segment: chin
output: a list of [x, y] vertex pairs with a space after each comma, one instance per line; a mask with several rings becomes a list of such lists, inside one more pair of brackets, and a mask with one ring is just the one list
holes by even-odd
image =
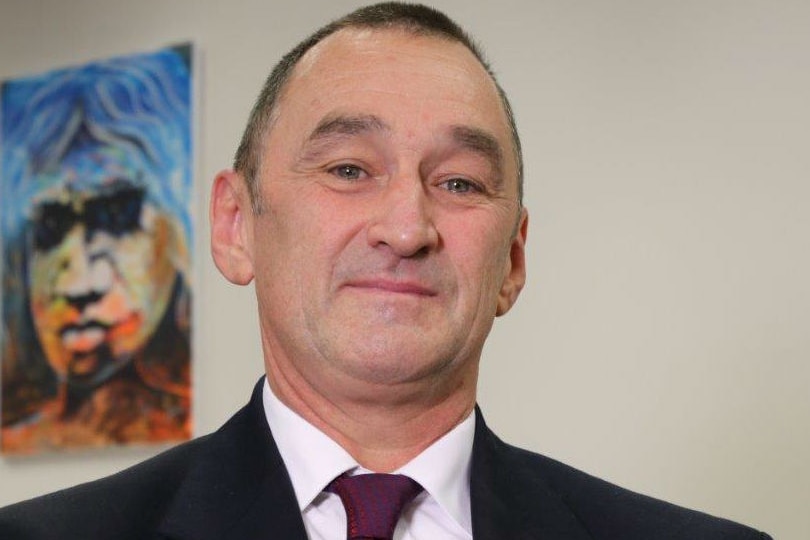
[[445, 357], [436, 357], [436, 350], [430, 351], [404, 347], [390, 348], [373, 348], [347, 355], [342, 363], [342, 370], [354, 378], [368, 383], [389, 385], [396, 384], [412, 383], [424, 379], [434, 379], [437, 374], [447, 370], [453, 362]]

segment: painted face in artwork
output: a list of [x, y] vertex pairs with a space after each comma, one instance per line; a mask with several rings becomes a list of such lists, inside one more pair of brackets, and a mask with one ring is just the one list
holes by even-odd
[[58, 175], [58, 188], [43, 193], [32, 209], [29, 246], [29, 281], [31, 310], [37, 333], [49, 362], [56, 373], [70, 384], [86, 387], [96, 387], [126, 365], [147, 342], [161, 320], [171, 296], [176, 274], [170, 253], [174, 240], [171, 220], [148, 201], [145, 189], [138, 181], [138, 171], [128, 165], [123, 152], [112, 147], [98, 145], [71, 152], [49, 176]]

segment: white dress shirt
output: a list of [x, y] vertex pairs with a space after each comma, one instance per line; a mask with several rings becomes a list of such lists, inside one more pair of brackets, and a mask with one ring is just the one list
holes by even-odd
[[[263, 398], [265, 415], [291, 479], [304, 524], [310, 540], [345, 540], [347, 527], [345, 510], [338, 495], [322, 491], [334, 478], [347, 471], [351, 475], [372, 472], [362, 468], [341, 446], [286, 406], [275, 396], [265, 379]], [[425, 489], [404, 509], [395, 531], [394, 540], [472, 539], [470, 496], [470, 468], [476, 415], [470, 414], [466, 419], [397, 471], [417, 481]]]

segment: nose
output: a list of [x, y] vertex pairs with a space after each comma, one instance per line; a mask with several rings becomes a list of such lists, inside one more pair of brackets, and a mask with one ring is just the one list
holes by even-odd
[[76, 226], [65, 238], [60, 246], [56, 248], [58, 253], [54, 292], [63, 298], [81, 312], [89, 305], [99, 301], [110, 287], [113, 277], [113, 270], [109, 255], [104, 252], [94, 252], [82, 226]]
[[97, 302], [102, 298], [102, 294], [94, 291], [90, 291], [83, 294], [65, 295], [66, 301], [71, 305], [75, 307], [78, 312], [83, 312], [86, 307]]
[[431, 213], [430, 203], [423, 184], [418, 178], [414, 179], [394, 179], [386, 185], [367, 229], [368, 242], [373, 247], [385, 246], [400, 257], [413, 257], [426, 254], [438, 246], [440, 237]]

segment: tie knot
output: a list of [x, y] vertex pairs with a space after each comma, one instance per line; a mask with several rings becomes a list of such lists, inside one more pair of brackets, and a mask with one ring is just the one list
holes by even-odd
[[379, 474], [375, 473], [352, 476], [340, 475], [327, 486], [326, 491], [336, 493], [341, 499], [346, 510], [349, 540], [362, 539], [378, 539], [391, 540], [402, 509], [424, 489], [416, 482], [407, 476], [396, 474]]

